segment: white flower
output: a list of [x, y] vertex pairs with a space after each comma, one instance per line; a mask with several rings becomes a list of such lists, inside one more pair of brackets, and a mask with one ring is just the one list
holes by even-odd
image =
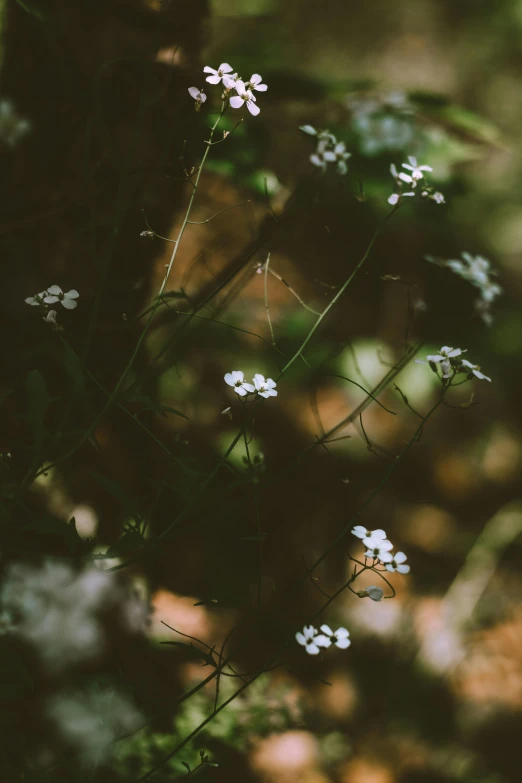
[[[368, 548], [376, 546], [385, 540], [388, 544], [387, 535], [383, 529], [377, 529], [373, 531], [368, 531], [368, 535], [363, 538], [363, 542]], [[390, 544], [389, 549], [393, 548]]]
[[188, 92], [195, 101], [195, 105], [196, 111], [200, 110], [202, 104], [206, 101], [207, 97], [204, 93], [197, 88], [193, 86], [188, 88]]
[[326, 161], [320, 154], [315, 153], [310, 156], [310, 160], [312, 164], [322, 169], [325, 171], [327, 166], [327, 162]]
[[411, 176], [402, 172], [398, 174], [398, 178], [407, 183], [411, 183], [412, 187], [416, 186], [417, 182], [423, 178], [423, 172], [427, 171], [431, 172], [433, 169], [427, 165], [419, 166], [415, 157], [408, 156], [409, 164], [402, 164], [402, 167], [411, 171]]
[[43, 304], [44, 297], [47, 296], [47, 291], [42, 291], [34, 296], [26, 298], [24, 301], [28, 304], [32, 306], [37, 306]]
[[253, 91], [255, 90], [263, 92], [268, 89], [267, 85], [262, 83], [262, 77], [258, 74], [253, 74], [250, 79], [246, 84], [246, 89]]
[[349, 638], [350, 635], [346, 628], [340, 627], [334, 633], [332, 630], [327, 624], [321, 626], [320, 630], [327, 635], [328, 644], [319, 645], [329, 647], [333, 642], [339, 649], [345, 649], [350, 646], [351, 642]]
[[432, 197], [434, 201], [438, 204], [442, 204], [445, 203], [445, 199], [444, 195], [440, 192], [435, 192]]
[[30, 123], [26, 119], [21, 117], [16, 111], [10, 100], [2, 100], [0, 103], [0, 142], [10, 147], [14, 147], [18, 141], [28, 134], [31, 129]]
[[225, 75], [231, 73], [233, 69], [228, 63], [222, 63], [217, 70], [212, 68], [209, 66], [205, 66], [203, 70], [206, 73], [210, 73], [211, 75], [205, 78], [207, 82], [214, 85], [219, 84], [222, 79], [224, 84], [224, 79]]
[[84, 765], [88, 765], [92, 775], [94, 766], [110, 757], [115, 741], [122, 735], [136, 731], [145, 720], [126, 695], [112, 688], [99, 689], [90, 691], [55, 692], [47, 703], [47, 714], [56, 724], [63, 738], [80, 753], [80, 762]]
[[275, 390], [276, 384], [271, 378], [265, 379], [263, 375], [259, 374], [255, 374], [254, 378], [254, 382], [255, 388], [259, 395], [265, 398], [272, 396], [277, 396], [278, 392]]
[[225, 374], [224, 379], [229, 386], [234, 387], [234, 389], [239, 396], [246, 396], [247, 392], [252, 393], [256, 390], [253, 385], [244, 381], [244, 373], [241, 371], [233, 371], [230, 373]]
[[406, 196], [407, 197], [415, 196], [415, 192], [408, 192], [404, 193], [393, 193], [388, 199], [388, 203], [393, 206], [394, 206], [398, 203], [401, 198]]
[[358, 592], [358, 596], [362, 598], [365, 597], [370, 597], [374, 601], [378, 602], [381, 601], [384, 595], [384, 591], [379, 586], [371, 585]]
[[238, 94], [229, 99], [230, 104], [232, 108], [239, 109], [245, 102], [249, 112], [255, 116], [259, 114], [260, 110], [255, 104], [256, 99], [251, 90], [248, 90], [245, 84], [242, 80], [238, 79], [234, 86]]
[[51, 324], [53, 329], [56, 330], [58, 327], [57, 318], [56, 320], [57, 312], [54, 310], [49, 310], [49, 311], [45, 317], [42, 317], [44, 321]]
[[394, 572], [396, 571], [402, 574], [407, 574], [410, 570], [410, 565], [404, 565], [407, 558], [403, 552], [397, 552], [394, 556], [393, 554], [391, 561], [386, 563], [386, 569], [390, 572]]
[[[439, 354], [426, 356], [426, 360], [430, 363], [440, 364], [442, 377], [446, 379], [451, 376], [452, 368], [453, 364], [451, 360], [461, 355], [464, 351], [459, 348], [454, 349], [453, 347], [448, 346], [444, 346], [440, 349]], [[419, 360], [415, 360], [419, 363], [424, 363]]]
[[360, 525], [356, 525], [352, 530], [351, 533], [357, 537], [361, 539], [371, 535], [371, 531]]
[[351, 156], [351, 153], [346, 152], [346, 146], [343, 142], [335, 143], [334, 149], [326, 149], [322, 156], [325, 162], [337, 162], [337, 169], [340, 174], [345, 174], [347, 171], [347, 165], [345, 161]]
[[320, 648], [330, 646], [331, 642], [329, 638], [322, 634], [318, 634], [318, 630], [311, 625], [303, 627], [303, 633], [299, 632], [296, 633], [296, 639], [299, 644], [305, 647], [308, 654], [312, 655], [316, 655], [320, 652]]
[[365, 557], [369, 557], [380, 560], [383, 563], [392, 561], [390, 552], [393, 548], [392, 543], [383, 536], [380, 535], [384, 533], [381, 529], [373, 532], [371, 536], [364, 538], [363, 542], [367, 548], [367, 550], [364, 554]]
[[461, 363], [463, 367], [464, 366], [470, 369], [471, 373], [480, 379], [486, 380], [491, 382], [491, 378], [483, 374], [480, 370], [480, 366], [471, 364], [468, 360], [463, 359]]
[[48, 287], [44, 301], [45, 304], [53, 304], [60, 301], [64, 308], [71, 310], [77, 308], [77, 303], [75, 300], [79, 297], [79, 293], [74, 289], [64, 293], [60, 287], [56, 285]]

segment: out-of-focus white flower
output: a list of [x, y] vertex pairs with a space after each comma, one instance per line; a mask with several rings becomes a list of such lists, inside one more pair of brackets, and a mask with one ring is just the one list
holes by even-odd
[[404, 193], [392, 193], [388, 199], [388, 203], [393, 206], [394, 206], [399, 203], [400, 199], [403, 197], [408, 197], [415, 196], [415, 192], [408, 192]]
[[337, 162], [338, 174], [346, 174], [347, 168], [346, 160], [351, 157], [351, 153], [347, 152], [345, 144], [342, 142], [337, 142], [332, 149], [326, 149], [323, 153], [323, 159], [327, 162]]
[[278, 392], [275, 390], [276, 384], [271, 378], [265, 379], [263, 375], [259, 374], [255, 374], [254, 378], [254, 382], [255, 388], [259, 395], [265, 398], [278, 395]]
[[101, 652], [104, 641], [102, 628], [96, 615], [98, 611], [120, 597], [113, 575], [91, 567], [77, 574], [69, 565], [60, 562], [46, 561], [41, 569], [19, 564], [11, 565], [7, 572], [0, 596], [3, 612], [12, 618], [16, 633], [33, 645], [50, 670], [58, 671], [72, 664], [94, 658]]
[[320, 651], [320, 647], [327, 647], [332, 643], [327, 637], [322, 634], [318, 634], [317, 630], [313, 625], [303, 627], [303, 632], [297, 632], [295, 638], [300, 645], [305, 647], [307, 653], [311, 655], [317, 655]]
[[309, 157], [312, 164], [325, 171], [328, 163], [336, 163], [337, 172], [342, 175], [346, 174], [348, 169], [346, 161], [352, 155], [346, 149], [344, 142], [338, 142], [335, 136], [326, 130], [320, 131], [316, 131], [312, 126], [307, 125], [300, 126], [300, 130], [310, 135], [317, 137], [317, 144], [316, 151]]
[[222, 63], [217, 70], [212, 68], [209, 66], [205, 66], [203, 70], [206, 73], [212, 74], [205, 78], [207, 82], [214, 85], [219, 84], [222, 79], [224, 80], [224, 76], [232, 72], [233, 70], [231, 66], [227, 63]]
[[29, 297], [24, 300], [28, 305], [35, 306], [42, 305], [44, 302], [44, 297], [47, 296], [47, 291], [43, 291], [32, 297]]
[[432, 198], [437, 204], [441, 204], [445, 203], [445, 199], [444, 195], [440, 192], [439, 193], [438, 191], [433, 194]]
[[469, 369], [472, 374], [476, 377], [491, 382], [491, 378], [483, 374], [480, 370], [480, 365], [475, 365], [464, 359], [461, 361], [461, 365]]
[[440, 259], [425, 255], [425, 259], [440, 266], [449, 268], [460, 277], [470, 283], [480, 291], [480, 298], [475, 301], [475, 308], [485, 322], [489, 325], [493, 321], [490, 311], [492, 302], [502, 293], [502, 288], [491, 279], [496, 273], [487, 259], [481, 256], [473, 256], [464, 250], [461, 254], [462, 259]]
[[390, 562], [387, 562], [385, 568], [390, 572], [394, 572], [396, 571], [402, 574], [407, 574], [410, 570], [410, 566], [404, 564], [407, 558], [403, 552], [398, 552], [394, 554]]
[[79, 293], [74, 288], [64, 293], [60, 287], [54, 284], [47, 289], [47, 294], [44, 298], [44, 304], [53, 304], [59, 301], [65, 309], [71, 310], [77, 308], [77, 303], [75, 300], [79, 297]]
[[255, 387], [251, 384], [244, 381], [244, 373], [241, 371], [233, 371], [230, 373], [225, 374], [224, 379], [227, 384], [232, 387], [239, 396], [246, 396], [247, 393], [254, 393]]
[[113, 690], [98, 691], [66, 692], [56, 694], [47, 702], [47, 714], [56, 724], [63, 738], [79, 752], [83, 764], [95, 765], [108, 757], [113, 749], [114, 742], [121, 736], [137, 730], [144, 721], [143, 716], [139, 713], [126, 695]]
[[411, 171], [410, 175], [406, 174], [402, 172], [398, 174], [399, 179], [415, 187], [418, 181], [422, 179], [424, 175], [423, 172], [427, 171], [431, 172], [433, 169], [429, 166], [425, 165], [419, 166], [415, 157], [408, 156], [409, 164], [402, 164], [402, 167]]
[[188, 88], [188, 92], [195, 101], [195, 106], [196, 112], [200, 110], [202, 104], [206, 101], [207, 97], [203, 92], [196, 87], [192, 86], [193, 87]]
[[235, 83], [234, 88], [238, 94], [230, 98], [229, 102], [232, 108], [238, 109], [246, 103], [247, 109], [253, 116], [257, 116], [260, 112], [259, 108], [256, 104], [256, 99], [252, 91], [248, 89], [242, 80], [238, 79]]
[[57, 317], [57, 312], [54, 310], [49, 310], [47, 314], [43, 319], [45, 322], [51, 324], [52, 328], [56, 331], [58, 329], [58, 325], [56, 315]]
[[31, 127], [29, 122], [17, 113], [11, 101], [3, 99], [0, 103], [0, 142], [10, 147], [15, 147], [18, 142], [30, 132]]
[[320, 645], [328, 647], [333, 643], [340, 649], [345, 649], [349, 647], [351, 643], [348, 630], [342, 627], [338, 628], [334, 633], [328, 625], [324, 624], [319, 628], [326, 636], [328, 644]]
[[251, 91], [255, 91], [254, 90], [262, 92], [266, 91], [268, 89], [267, 85], [262, 83], [262, 77], [258, 74], [253, 74], [250, 79], [246, 84], [246, 88]]

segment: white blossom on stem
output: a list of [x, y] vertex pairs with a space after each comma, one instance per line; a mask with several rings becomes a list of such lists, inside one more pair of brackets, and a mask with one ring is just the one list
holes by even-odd
[[227, 384], [232, 387], [239, 396], [246, 396], [247, 393], [254, 393], [255, 387], [251, 384], [244, 381], [244, 373], [241, 371], [233, 371], [230, 373], [225, 374], [224, 379]]
[[415, 187], [418, 181], [419, 181], [424, 177], [423, 171], [433, 171], [432, 167], [425, 165], [419, 166], [415, 157], [408, 157], [409, 164], [402, 164], [402, 167], [412, 172], [409, 175], [402, 172], [398, 174], [399, 179]]
[[472, 374], [476, 377], [483, 380], [488, 380], [486, 381], [491, 382], [491, 378], [483, 374], [480, 370], [480, 365], [475, 365], [464, 359], [461, 361], [461, 365], [469, 369]]
[[311, 625], [309, 626], [304, 626], [303, 632], [297, 632], [295, 638], [300, 645], [305, 647], [307, 653], [311, 655], [316, 655], [320, 652], [320, 648], [330, 646], [331, 642], [329, 638], [322, 634], [318, 634], [317, 629]]
[[193, 87], [188, 88], [188, 92], [195, 101], [195, 106], [196, 112], [200, 110], [202, 104], [206, 101], [207, 97], [203, 92], [196, 87], [192, 86]]
[[260, 109], [256, 104], [256, 99], [251, 90], [247, 89], [246, 85], [242, 80], [238, 79], [234, 85], [237, 95], [230, 98], [229, 102], [232, 108], [238, 109], [246, 103], [247, 109], [252, 115], [256, 116], [260, 113]]
[[27, 298], [23, 301], [31, 306], [35, 306], [42, 305], [44, 301], [44, 297], [47, 296], [47, 291], [43, 291], [39, 293]]
[[64, 293], [60, 287], [56, 285], [48, 287], [44, 301], [45, 304], [52, 304], [60, 302], [65, 309], [71, 310], [77, 308], [77, 303], [75, 300], [79, 297], [79, 293], [74, 288]]
[[319, 628], [326, 636], [328, 644], [320, 646], [325, 646], [329, 647], [332, 643], [340, 649], [345, 649], [350, 646], [351, 642], [349, 638], [350, 635], [347, 629], [340, 627], [334, 633], [328, 625], [324, 624]]
[[268, 88], [267, 84], [262, 83], [262, 77], [258, 74], [253, 74], [250, 79], [246, 84], [246, 88], [249, 90], [254, 91], [254, 90], [262, 92], [266, 91]]
[[385, 568], [390, 572], [394, 572], [396, 571], [402, 574], [407, 574], [410, 570], [410, 566], [405, 564], [407, 557], [403, 552], [398, 552], [393, 555], [391, 561], [386, 563]]
[[205, 66], [203, 71], [212, 75], [206, 77], [206, 81], [211, 84], [215, 85], [219, 84], [222, 79], [225, 84], [225, 76], [233, 71], [232, 67], [227, 63], [222, 63], [218, 69], [214, 69], [209, 66]]
[[265, 398], [273, 396], [277, 396], [278, 392], [275, 390], [276, 384], [271, 378], [265, 379], [263, 375], [259, 374], [255, 374], [254, 378], [254, 382], [255, 388], [259, 395]]
[[57, 317], [57, 312], [54, 310], [49, 310], [47, 314], [43, 319], [46, 322], [50, 324], [54, 330], [58, 329], [58, 325], [56, 315]]
[[381, 601], [384, 595], [384, 591], [379, 586], [371, 585], [357, 592], [358, 596], [362, 598], [365, 597], [370, 597], [374, 601], [378, 602]]

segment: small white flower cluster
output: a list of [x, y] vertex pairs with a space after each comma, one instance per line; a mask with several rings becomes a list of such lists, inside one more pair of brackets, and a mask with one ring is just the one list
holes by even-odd
[[14, 108], [13, 104], [8, 100], [2, 100], [0, 103], [0, 142], [10, 147], [15, 147], [18, 142], [30, 132], [30, 123], [19, 115]]
[[300, 645], [305, 647], [307, 653], [311, 655], [316, 655], [320, 652], [321, 648], [325, 649], [330, 647], [332, 644], [341, 649], [345, 649], [349, 647], [351, 643], [347, 629], [340, 627], [335, 632], [327, 625], [325, 624], [320, 627], [321, 633], [313, 626], [304, 626], [303, 631], [296, 633], [295, 638]]
[[352, 128], [360, 138], [360, 148], [363, 155], [374, 156], [384, 152], [404, 149], [411, 145], [415, 138], [415, 111], [406, 94], [399, 91], [387, 91], [368, 94], [357, 94], [349, 97], [346, 102], [347, 108], [352, 112]]
[[[480, 370], [480, 366], [472, 364], [468, 360], [459, 358], [467, 349], [454, 348], [449, 346], [442, 346], [438, 354], [430, 355], [426, 355], [426, 360], [430, 365], [435, 373], [440, 365], [442, 379], [449, 379], [453, 374], [466, 373], [469, 379], [473, 376], [482, 380], [492, 381], [489, 377], [484, 375]], [[427, 363], [420, 360], [415, 360], [419, 363]]]
[[338, 174], [342, 175], [346, 174], [348, 170], [347, 159], [351, 157], [351, 153], [347, 152], [344, 142], [338, 142], [335, 136], [327, 130], [318, 131], [310, 125], [300, 126], [300, 130], [309, 135], [317, 137], [317, 143], [316, 152], [310, 156], [311, 163], [319, 168], [325, 173], [328, 163], [335, 163]]
[[[364, 526], [358, 525], [351, 530], [352, 534], [361, 539], [367, 548], [364, 554], [365, 558], [371, 558], [378, 561], [384, 565], [387, 571], [392, 572], [396, 571], [402, 574], [407, 574], [410, 570], [410, 566], [404, 563], [408, 557], [402, 552], [392, 553], [393, 545], [387, 538], [386, 532], [382, 529], [377, 529], [372, 531], [367, 529]], [[373, 601], [381, 599], [373, 597]]]
[[462, 259], [438, 259], [431, 256], [424, 257], [430, 262], [450, 269], [456, 274], [479, 290], [480, 296], [475, 302], [475, 307], [486, 324], [490, 325], [492, 321], [490, 310], [492, 303], [502, 292], [502, 288], [492, 279], [497, 273], [492, 269], [489, 261], [481, 256], [473, 256], [464, 250], [461, 254]]
[[[418, 165], [417, 161], [415, 157], [410, 156], [408, 159], [409, 163], [403, 163], [401, 166], [411, 173], [397, 171], [395, 164], [391, 163], [390, 171], [399, 189], [398, 192], [394, 192], [388, 199], [388, 203], [394, 206], [398, 204], [403, 197], [412, 197], [416, 195], [415, 189], [417, 185], [424, 177], [424, 172], [432, 172], [433, 170], [430, 166], [424, 165]], [[425, 184], [420, 194], [422, 197], [432, 199], [435, 203], [439, 204], [446, 203], [443, 194], [437, 191], [435, 193], [432, 188]], [[403, 192], [404, 183], [408, 184], [413, 190], [407, 192]]]
[[101, 762], [110, 755], [114, 743], [120, 736], [135, 731], [144, 722], [144, 718], [136, 709], [125, 694], [112, 690], [76, 691], [55, 694], [47, 703], [47, 714], [56, 724], [63, 738], [80, 753], [80, 759], [83, 764], [94, 765]]
[[72, 310], [76, 308], [77, 304], [76, 300], [79, 296], [78, 290], [72, 289], [65, 293], [58, 285], [52, 285], [46, 290], [25, 299], [26, 303], [31, 306], [39, 306], [45, 308], [47, 312], [43, 320], [51, 324], [54, 329], [58, 329], [57, 316], [57, 312], [53, 309], [47, 309], [49, 305], [60, 302], [65, 309]]
[[242, 397], [255, 393], [265, 398], [273, 396], [277, 396], [278, 392], [275, 390], [276, 384], [271, 378], [265, 379], [264, 376], [258, 373], [254, 375], [253, 384], [246, 382], [242, 371], [233, 371], [224, 375], [224, 379], [227, 384], [232, 387], [237, 394]]
[[[262, 83], [262, 77], [258, 74], [253, 74], [246, 83], [237, 73], [233, 73], [233, 68], [227, 63], [222, 63], [217, 70], [205, 65], [203, 71], [211, 75], [206, 77], [206, 81], [214, 86], [222, 83], [224, 88], [223, 99], [227, 98], [230, 91], [234, 90], [237, 94], [229, 99], [229, 105], [235, 109], [241, 108], [245, 103], [248, 110], [252, 115], [257, 116], [260, 112], [254, 92], [265, 92], [268, 88], [266, 84]], [[196, 110], [200, 109], [202, 103], [206, 102], [207, 96], [202, 91], [195, 87], [191, 87], [187, 89], [196, 102]]]
[[91, 566], [78, 573], [67, 564], [48, 560], [39, 569], [23, 564], [12, 564], [7, 571], [0, 593], [0, 619], [5, 627], [33, 645], [42, 660], [51, 671], [60, 671], [71, 665], [96, 658], [103, 649], [105, 638], [99, 616], [106, 608], [117, 606], [121, 609], [123, 621], [129, 630], [138, 630], [135, 614], [136, 597], [129, 596], [120, 589], [113, 575]]

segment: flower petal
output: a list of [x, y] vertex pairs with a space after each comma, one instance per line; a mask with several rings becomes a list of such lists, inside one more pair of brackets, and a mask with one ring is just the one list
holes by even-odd
[[75, 309], [78, 305], [78, 304], [74, 299], [70, 299], [64, 298], [61, 302], [62, 306], [66, 309], [70, 310]]
[[323, 633], [330, 635], [330, 636], [333, 635], [333, 631], [332, 630], [328, 625], [324, 624], [320, 626], [320, 630], [324, 632]]
[[206, 77], [206, 81], [211, 84], [215, 85], [220, 83], [221, 79], [221, 78], [217, 73], [210, 76]]
[[229, 102], [232, 107], [233, 108], [237, 109], [241, 107], [244, 103], [245, 102], [243, 98], [242, 98], [238, 95], [239, 96], [234, 96], [230, 98]]
[[351, 643], [350, 639], [346, 638], [343, 638], [338, 640], [335, 644], [335, 646], [341, 649], [345, 649], [349, 647]]
[[257, 116], [260, 112], [260, 110], [258, 106], [250, 100], [248, 101], [247, 102], [247, 108], [250, 113], [254, 116]]
[[332, 642], [331, 638], [323, 634], [320, 634], [313, 639], [314, 643], [318, 645], [320, 647], [327, 648], [331, 646]]

